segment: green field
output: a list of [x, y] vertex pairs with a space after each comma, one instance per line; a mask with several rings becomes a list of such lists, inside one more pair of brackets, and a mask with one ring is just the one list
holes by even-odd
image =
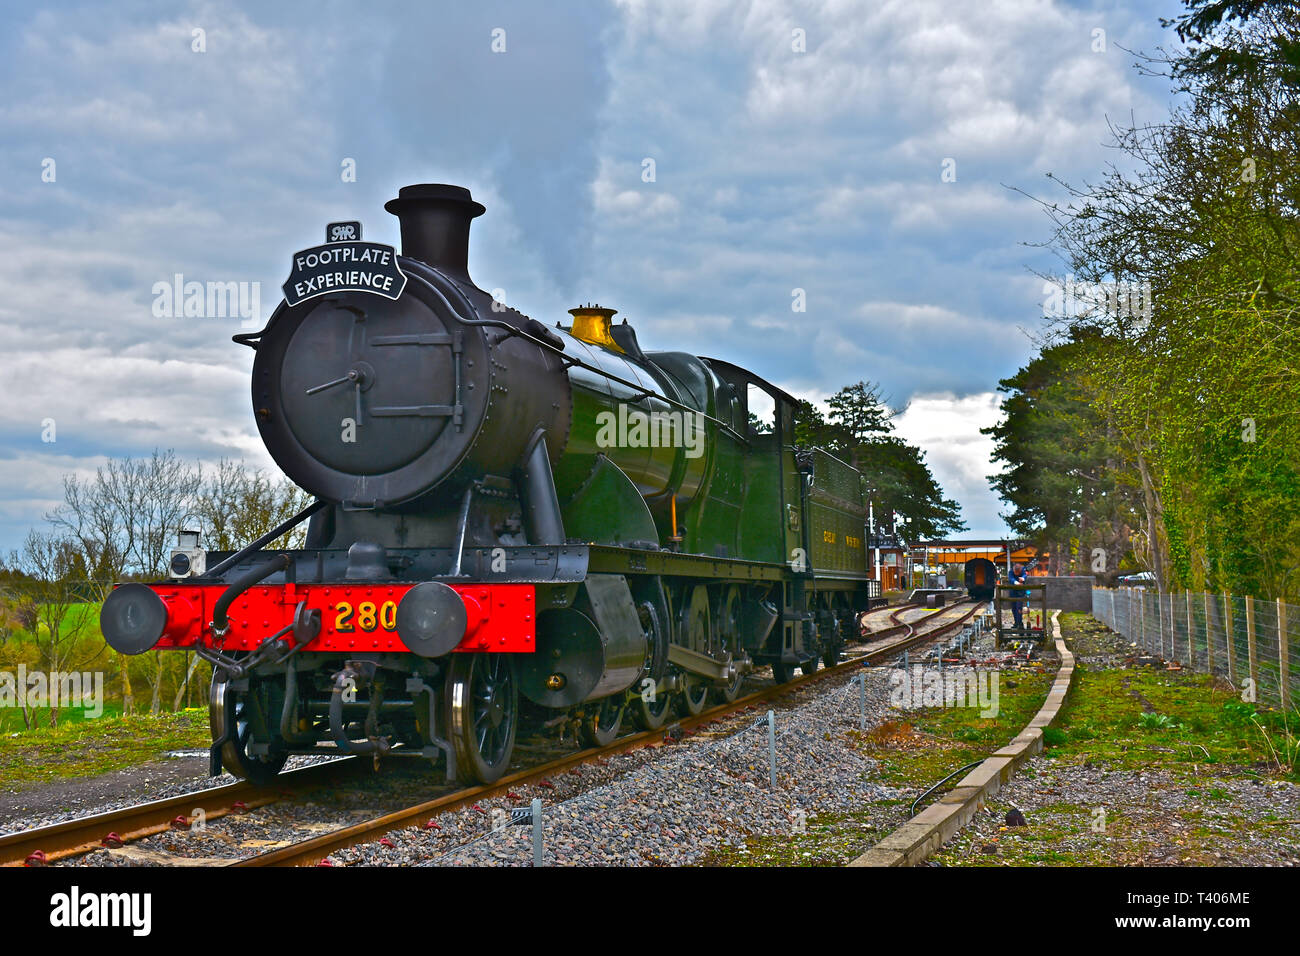
[[[161, 714], [148, 715], [158, 663], [152, 653], [126, 659], [135, 699], [135, 714], [123, 716], [121, 665], [124, 660], [104, 644], [98, 625], [99, 604], [87, 603], [71, 607], [60, 630], [63, 635], [76, 635], [64, 671], [102, 673], [102, 715], [92, 718], [79, 706], [59, 708], [57, 727], [50, 727], [52, 714], [47, 707], [33, 710], [35, 726], [27, 730], [20, 707], [0, 706], [0, 780], [11, 786], [31, 785], [63, 778], [82, 777], [118, 770], [162, 757], [168, 750], [206, 748], [210, 743], [206, 705], [169, 712], [184, 674], [184, 654], [162, 655]], [[33, 635], [19, 629], [0, 645], [0, 670], [17, 676], [21, 664], [30, 672], [49, 670], [42, 662], [38, 643]], [[210, 671], [203, 664], [192, 677], [191, 703], [203, 703]]]
[[[70, 607], [59, 630], [67, 639], [59, 643], [59, 671], [102, 674], [103, 716], [120, 716], [124, 711], [123, 664], [127, 666], [136, 712], [151, 709], [155, 683], [160, 682], [159, 704], [162, 712], [170, 711], [184, 679], [188, 656], [182, 653], [146, 654], [125, 658], [106, 647], [98, 625], [99, 603], [85, 603]], [[48, 638], [43, 621], [38, 625], [43, 641], [23, 629], [13, 630], [6, 639], [0, 641], [0, 670], [16, 677], [22, 664], [29, 674], [38, 671], [46, 673], [54, 669], [42, 655]], [[193, 674], [183, 706], [197, 706], [205, 701], [210, 672], [208, 665], [202, 663]], [[0, 733], [25, 732], [22, 712], [17, 706], [0, 706]], [[60, 708], [58, 723], [78, 723], [86, 719], [80, 708]], [[36, 711], [35, 724], [46, 729], [53, 719], [48, 707]]]
[[55, 729], [44, 728], [18, 733], [7, 733], [0, 741], [0, 779], [10, 786], [38, 784], [66, 778], [85, 777], [118, 770], [160, 758], [169, 750], [207, 748], [211, 742], [206, 709], [196, 708], [157, 716], [104, 717], [100, 719], [62, 723]]

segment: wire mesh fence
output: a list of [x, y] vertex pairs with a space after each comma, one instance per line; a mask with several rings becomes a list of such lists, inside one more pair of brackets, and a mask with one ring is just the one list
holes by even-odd
[[1203, 673], [1212, 673], [1253, 694], [1258, 703], [1288, 709], [1300, 702], [1300, 607], [1281, 602], [1237, 595], [1186, 591], [1164, 593], [1130, 588], [1094, 588], [1092, 594], [1093, 616], [1147, 653]]

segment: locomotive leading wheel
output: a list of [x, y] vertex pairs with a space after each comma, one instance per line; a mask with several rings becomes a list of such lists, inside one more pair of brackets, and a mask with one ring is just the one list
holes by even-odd
[[584, 741], [590, 746], [603, 747], [613, 742], [618, 735], [626, 708], [622, 695], [614, 695], [597, 702], [590, 702], [585, 705], [586, 713], [581, 725], [581, 730]]
[[218, 680], [215, 673], [210, 690], [210, 727], [214, 743], [225, 734], [228, 738], [220, 750], [223, 767], [235, 777], [260, 785], [269, 783], [279, 774], [287, 759], [286, 753], [257, 755], [248, 752], [254, 740], [254, 729], [258, 729], [258, 736], [265, 736], [266, 724], [263, 716], [267, 711], [268, 700], [265, 690], [254, 685], [250, 694], [240, 694], [233, 690], [225, 680]]
[[518, 724], [518, 689], [509, 655], [492, 653], [458, 653], [452, 655], [447, 681], [448, 732], [456, 754], [458, 776], [465, 782], [494, 783], [505, 773], [511, 760]]

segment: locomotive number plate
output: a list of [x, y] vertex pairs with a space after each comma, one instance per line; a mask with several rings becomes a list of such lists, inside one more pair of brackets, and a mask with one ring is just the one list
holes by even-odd
[[372, 632], [378, 628], [390, 632], [396, 632], [397, 602], [389, 600], [377, 605], [373, 602], [365, 601], [354, 606], [349, 602], [338, 602], [334, 608], [336, 615], [333, 626], [337, 632], [352, 632], [358, 629], [365, 632]]

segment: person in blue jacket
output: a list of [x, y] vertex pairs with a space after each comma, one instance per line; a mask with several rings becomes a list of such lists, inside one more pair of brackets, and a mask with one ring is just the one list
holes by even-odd
[[[1010, 595], [1013, 599], [1012, 604], [1012, 610], [1014, 621], [1014, 625], [1017, 630], [1023, 629], [1022, 612], [1024, 603], [1022, 599], [1028, 596], [1028, 592], [1021, 590], [1011, 591]], [[1022, 564], [1017, 563], [1013, 566], [1008, 582], [1013, 585], [1022, 585], [1027, 583], [1027, 577]]]

